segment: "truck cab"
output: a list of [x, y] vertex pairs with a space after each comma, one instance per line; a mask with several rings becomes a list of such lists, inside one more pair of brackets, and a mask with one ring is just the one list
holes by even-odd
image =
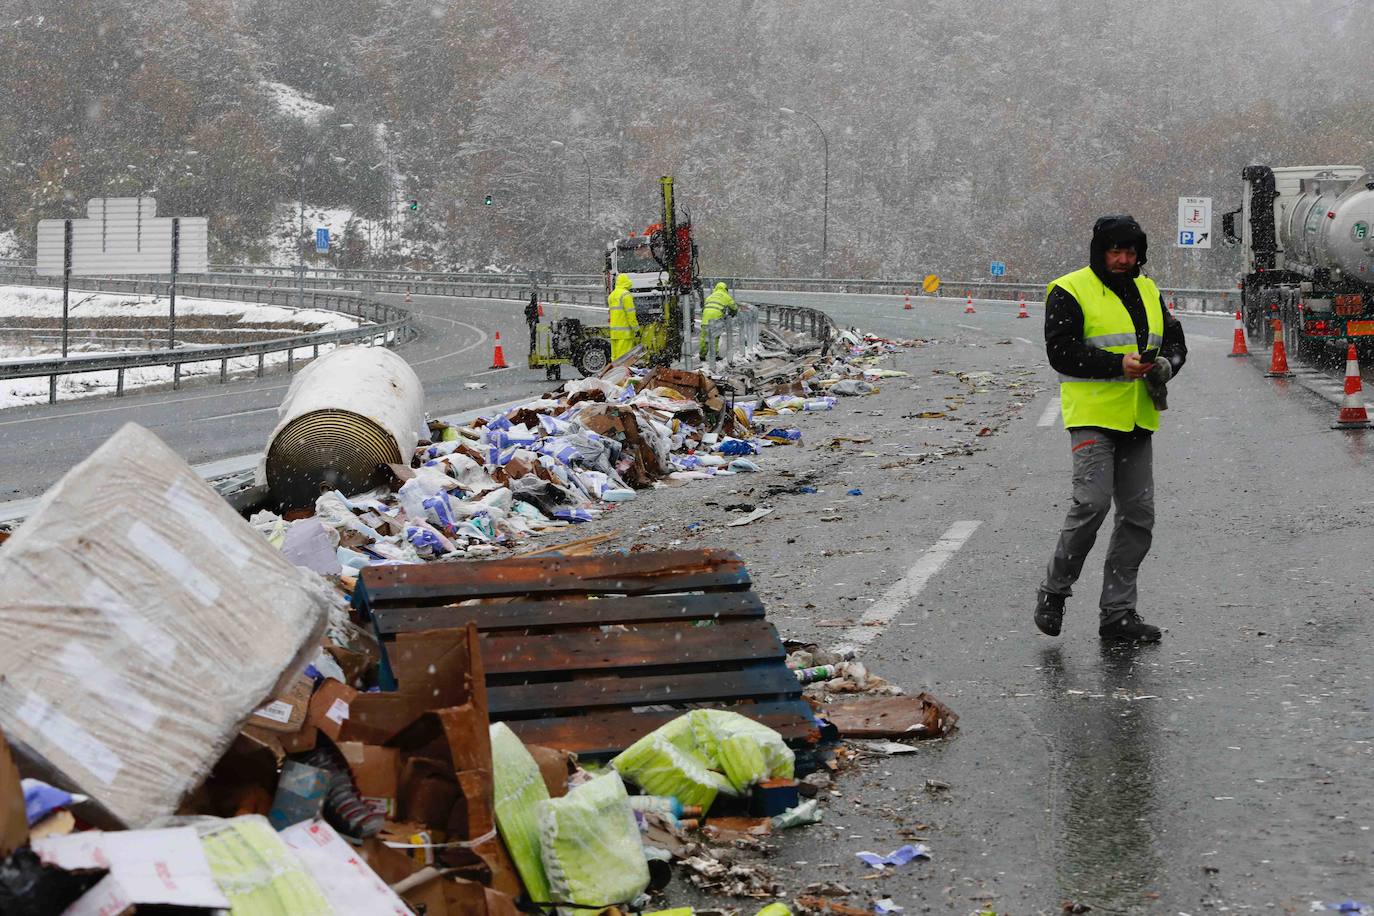
[[642, 325], [656, 322], [662, 317], [664, 300], [670, 283], [667, 271], [662, 268], [652, 252], [650, 235], [631, 236], [608, 243], [605, 258], [605, 279], [607, 294], [613, 289], [616, 276], [623, 273], [630, 277], [632, 295], [634, 299], [637, 320]]

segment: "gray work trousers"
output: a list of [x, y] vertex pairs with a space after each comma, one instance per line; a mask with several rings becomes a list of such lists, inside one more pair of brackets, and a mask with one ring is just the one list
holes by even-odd
[[1100, 624], [1112, 624], [1137, 607], [1137, 572], [1150, 547], [1155, 517], [1151, 436], [1115, 439], [1096, 428], [1070, 428], [1073, 463], [1072, 501], [1041, 589], [1050, 594], [1069, 596], [1113, 501], [1116, 508], [1114, 525], [1105, 560], [1100, 607]]

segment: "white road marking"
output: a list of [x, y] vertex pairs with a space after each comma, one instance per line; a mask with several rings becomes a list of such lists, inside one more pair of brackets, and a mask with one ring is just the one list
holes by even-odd
[[167, 399], [159, 401], [117, 405], [89, 410], [47, 414], [41, 416], [1, 421], [0, 426], [5, 426], [39, 422], [45, 422], [89, 415], [159, 406], [169, 404], [175, 404], [226, 397], [237, 397], [271, 391], [285, 390], [289, 385], [281, 385], [264, 388], [256, 388], [249, 390], [228, 391], [212, 394]]
[[841, 641], [841, 649], [858, 649], [869, 644], [886, 630], [887, 626], [919, 595], [925, 586], [962, 547], [983, 522], [976, 520], [961, 520], [952, 524], [936, 543], [926, 550], [904, 576], [890, 587], [865, 613], [858, 624], [847, 630]]
[[964, 329], [981, 332], [985, 329], [977, 326], [973, 326], [962, 324], [958, 324], [957, 327]]
[[203, 422], [245, 416], [265, 412], [278, 410], [278, 406], [269, 406], [260, 408], [241, 411], [192, 419], [190, 422]]
[[1054, 397], [1047, 406], [1037, 422], [1037, 427], [1048, 427], [1055, 423], [1059, 416], [1061, 408], [1061, 403], [1060, 398]]
[[1026, 338], [1020, 336], [1013, 338], [1017, 341], [1025, 344], [1031, 346], [1037, 345], [1032, 341]]
[[508, 371], [515, 367], [509, 366], [501, 368], [495, 368], [472, 374], [474, 378]]

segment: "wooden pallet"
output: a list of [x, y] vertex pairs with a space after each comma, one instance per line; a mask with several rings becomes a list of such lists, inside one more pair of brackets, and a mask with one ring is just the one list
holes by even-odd
[[742, 561], [731, 551], [710, 549], [585, 556], [557, 556], [367, 568], [354, 595], [354, 606], [373, 626], [384, 648], [397, 634], [460, 627], [472, 620], [479, 630], [491, 720], [504, 721], [527, 741], [591, 755], [614, 754], [691, 706], [732, 709], [771, 726], [791, 742], [816, 741], [819, 729], [794, 674], [785, 666], [785, 652], [775, 627], [764, 619], [764, 610]]

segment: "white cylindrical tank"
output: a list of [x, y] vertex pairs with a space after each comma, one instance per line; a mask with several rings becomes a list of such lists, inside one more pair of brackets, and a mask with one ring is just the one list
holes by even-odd
[[1287, 260], [1314, 268], [1327, 268], [1337, 275], [1374, 285], [1374, 175], [1367, 174], [1353, 181], [1316, 179], [1304, 182], [1298, 198], [1288, 206], [1286, 216], [1279, 228], [1281, 245]]
[[258, 469], [258, 482], [266, 484], [277, 503], [286, 509], [312, 505], [323, 488], [337, 489], [348, 495], [370, 489], [385, 480], [379, 466], [399, 463], [408, 464], [420, 437], [427, 435], [422, 384], [412, 368], [399, 356], [384, 347], [343, 346], [313, 361], [296, 376], [280, 406], [278, 420]]
[[1366, 174], [1354, 182], [1331, 205], [1322, 217], [1324, 227], [1321, 237], [1321, 255], [1325, 266], [1366, 283], [1374, 284], [1374, 175]]

